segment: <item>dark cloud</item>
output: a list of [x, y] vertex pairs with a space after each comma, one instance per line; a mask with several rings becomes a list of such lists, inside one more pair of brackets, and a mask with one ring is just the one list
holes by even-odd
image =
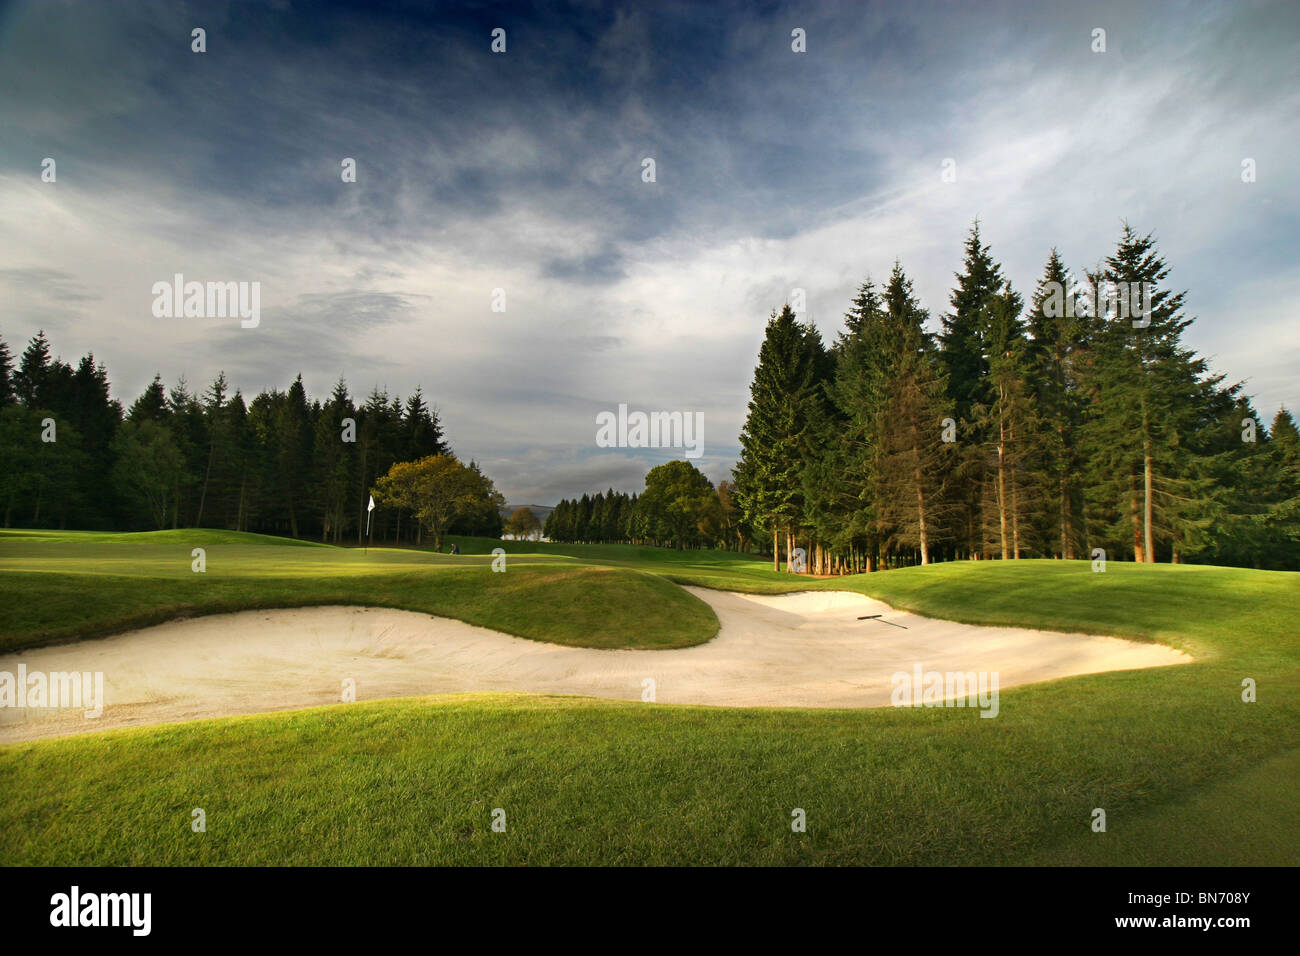
[[[377, 385], [406, 395], [419, 384], [438, 402], [457, 450], [481, 458], [510, 498], [544, 503], [599, 487], [637, 488], [653, 456], [592, 449], [593, 411], [624, 401], [636, 407], [703, 410], [707, 421], [706, 472], [726, 477], [766, 316], [799, 286], [828, 341], [864, 275], [883, 278], [899, 256], [935, 317], [944, 310], [964, 231], [977, 215], [1019, 289], [1031, 289], [1053, 244], [1077, 271], [1109, 252], [1123, 218], [1156, 232], [1197, 322], [1188, 339], [1260, 391], [1261, 410], [1297, 405], [1293, 321], [1300, 193], [1293, 169], [1300, 84], [1300, 8], [1290, 3], [877, 4], [691, 3], [97, 3], [0, 4], [0, 320], [11, 345], [44, 326], [64, 353], [95, 351], [129, 399], [158, 371], [207, 381], [221, 369], [244, 391], [286, 386], [299, 369], [315, 394], [343, 374], [360, 394]], [[177, 271], [197, 279], [262, 281], [261, 327], [152, 319], [146, 290]], [[1259, 181], [1246, 187], [1237, 176], [1243, 156], [1257, 160]], [[939, 186], [939, 163], [955, 157], [959, 183]], [[58, 184], [38, 182], [44, 156], [58, 159]], [[208, 53], [190, 52], [190, 30], [206, 28]], [[507, 29], [507, 53], [490, 53], [492, 28]], [[807, 54], [790, 51], [791, 28], [807, 30]], [[489, 311], [493, 289], [508, 291], [508, 312]], [[1093, 28], [1107, 29], [1107, 53], [1091, 52]], [[342, 159], [356, 159], [357, 182], [341, 182]], [[642, 181], [643, 159], [655, 159], [656, 182]]]
[[549, 278], [586, 283], [602, 283], [613, 282], [625, 277], [626, 273], [621, 266], [622, 258], [615, 251], [608, 251], [592, 255], [563, 259], [552, 259], [542, 264], [542, 275]]

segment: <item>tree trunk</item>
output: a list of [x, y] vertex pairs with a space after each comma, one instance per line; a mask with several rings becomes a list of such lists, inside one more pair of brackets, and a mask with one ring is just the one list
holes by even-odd
[[1150, 447], [1150, 441], [1148, 437], [1145, 441], [1144, 456], [1144, 494], [1143, 513], [1144, 535], [1145, 559], [1148, 564], [1156, 561], [1153, 544], [1153, 476], [1152, 471], [1153, 465]]
[[1060, 533], [1061, 539], [1060, 554], [1063, 559], [1072, 559], [1072, 554], [1069, 554], [1069, 536], [1067, 524], [1067, 489], [1065, 476], [1062, 474], [1059, 481], [1060, 499]]
[[914, 478], [916, 485], [916, 489], [918, 513], [918, 534], [920, 546], [921, 564], [925, 565], [929, 563], [928, 539], [925, 506], [925, 502], [918, 450], [916, 460], [916, 466], [914, 472]]
[[1139, 504], [1136, 487], [1136, 476], [1130, 471], [1130, 506], [1134, 543], [1135, 563], [1144, 563], [1143, 543], [1139, 511]]
[[1007, 527], [1006, 487], [1005, 474], [1005, 425], [1002, 415], [999, 413], [999, 431], [997, 451], [997, 500], [999, 512], [999, 525], [1001, 558], [1006, 561], [1009, 557]]
[[[1013, 458], [1011, 465], [1011, 511], [1012, 533], [1012, 560], [1019, 560], [1021, 551], [1020, 540], [1019, 510], [1018, 501], [1018, 484], [1016, 480], [1015, 463]], [[1014, 442], [1014, 432], [1012, 436]]]
[[204, 478], [197, 515], [195, 521], [195, 526], [201, 526], [205, 507], [206, 495], [208, 489], [212, 464], [215, 453], [215, 438], [210, 444], [210, 452], [208, 461], [205, 470]]

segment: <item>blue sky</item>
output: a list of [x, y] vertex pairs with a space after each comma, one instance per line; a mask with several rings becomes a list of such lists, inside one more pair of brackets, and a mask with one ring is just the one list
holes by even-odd
[[[635, 409], [703, 412], [706, 473], [720, 480], [732, 466], [765, 317], [802, 287], [812, 319], [831, 340], [858, 283], [901, 260], [935, 319], [946, 307], [965, 232], [975, 217], [1016, 287], [1029, 294], [1054, 244], [1075, 271], [1092, 266], [1113, 248], [1123, 220], [1155, 233], [1196, 321], [1186, 339], [1232, 380], [1244, 380], [1265, 420], [1282, 404], [1300, 410], [1299, 241], [1300, 7], [1293, 3], [1007, 4], [331, 4], [19, 2], [0, 5], [0, 332], [15, 352], [41, 327], [66, 360], [90, 351], [108, 365], [116, 396], [129, 404], [156, 371], [200, 389], [221, 370], [248, 396], [302, 373], [311, 393], [322, 397], [341, 374], [361, 396], [377, 385], [404, 396], [419, 385], [438, 407], [456, 452], [479, 460], [512, 502], [543, 502], [607, 486], [636, 491], [647, 467], [672, 453], [597, 448], [595, 415], [624, 403]], [[154, 319], [150, 287], [178, 272], [198, 281], [260, 281], [263, 319], [255, 330], [222, 320]], [[192, 28], [207, 30], [207, 53], [190, 52]], [[357, 159], [357, 183], [341, 182], [342, 158]], [[57, 160], [57, 182], [41, 182], [42, 158]], [[506, 53], [491, 53], [491, 30], [506, 30]], [[1241, 182], [1242, 159], [1255, 159], [1257, 182]], [[791, 51], [792, 29], [806, 31], [807, 53]], [[642, 182], [643, 158], [656, 160], [656, 183]], [[506, 312], [490, 311], [495, 288], [506, 290]], [[944, 159], [956, 160], [956, 182], [940, 180]], [[1093, 52], [1093, 29], [1106, 30], [1106, 52]]]

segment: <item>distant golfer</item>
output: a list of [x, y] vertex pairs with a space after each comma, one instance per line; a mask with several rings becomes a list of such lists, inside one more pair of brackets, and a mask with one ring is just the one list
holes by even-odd
[[450, 553], [454, 555], [458, 555], [460, 553], [458, 543], [453, 542], [451, 545], [451, 549]]

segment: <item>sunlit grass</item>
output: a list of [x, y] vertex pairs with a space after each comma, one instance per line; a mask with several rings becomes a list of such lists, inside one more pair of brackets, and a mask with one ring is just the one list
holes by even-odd
[[[370, 703], [105, 733], [0, 747], [0, 863], [436, 864], [461, 863], [967, 864], [1041, 862], [1223, 864], [1300, 863], [1300, 803], [1293, 783], [1300, 740], [1300, 574], [1205, 567], [1112, 563], [1099, 575], [1085, 561], [962, 562], [816, 582], [773, 573], [766, 563], [721, 552], [674, 553], [620, 546], [557, 546], [537, 555], [511, 554], [505, 575], [490, 571], [490, 555], [317, 548], [209, 539], [207, 575], [191, 573], [189, 550], [204, 532], [184, 532], [185, 540], [117, 541], [71, 536], [37, 543], [0, 535], [0, 599], [6, 609], [3, 636], [10, 643], [186, 611], [323, 603], [363, 603], [426, 610], [541, 639], [660, 647], [709, 639], [717, 620], [673, 581], [746, 590], [851, 589], [927, 615], [981, 624], [1020, 625], [1158, 640], [1194, 654], [1195, 664], [1077, 677], [1002, 691], [999, 717], [988, 721], [969, 709], [794, 710], [680, 707], [534, 695], [468, 695]], [[193, 807], [208, 811], [208, 833], [189, 830]], [[1108, 833], [1089, 830], [1095, 807], [1107, 809]], [[807, 811], [808, 833], [790, 831], [792, 809]], [[494, 807], [507, 811], [507, 833], [489, 829]], [[1258, 702], [1241, 701], [1246, 677], [1257, 684]]]

